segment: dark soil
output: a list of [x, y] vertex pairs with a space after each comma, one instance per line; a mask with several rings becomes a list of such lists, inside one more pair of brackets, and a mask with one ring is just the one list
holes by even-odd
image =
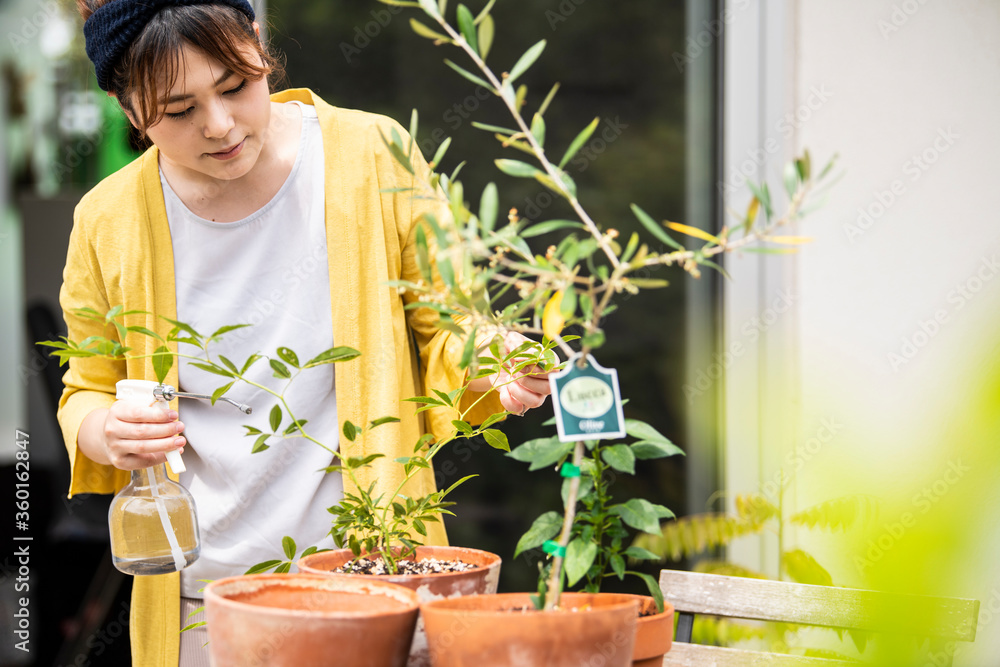
[[[422, 575], [459, 572], [475, 569], [476, 565], [459, 560], [441, 560], [434, 558], [426, 558], [419, 561], [401, 560], [396, 562], [399, 575]], [[379, 575], [389, 575], [384, 562], [381, 558], [373, 560], [361, 557], [342, 566], [332, 571], [337, 573]]]

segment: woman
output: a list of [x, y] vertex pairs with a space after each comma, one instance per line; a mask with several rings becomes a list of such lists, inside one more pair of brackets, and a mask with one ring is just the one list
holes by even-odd
[[[447, 433], [452, 415], [432, 414], [425, 425], [402, 400], [427, 388], [456, 389], [467, 380], [458, 366], [462, 341], [434, 327], [437, 313], [404, 309], [405, 301], [386, 282], [419, 279], [414, 239], [417, 222], [433, 203], [386, 189], [415, 186], [429, 169], [417, 155], [415, 177], [393, 160], [378, 134], [404, 130], [387, 118], [332, 107], [306, 89], [269, 95], [267, 78], [278, 73], [277, 64], [260, 41], [253, 10], [246, 0], [79, 0], [88, 49], [100, 86], [117, 99], [132, 124], [154, 144], [142, 157], [96, 186], [77, 206], [60, 300], [72, 340], [108, 333], [97, 323], [75, 316], [73, 309], [123, 307], [152, 313], [129, 323], [163, 331], [162, 316], [187, 322], [203, 333], [234, 322], [255, 324], [227, 335], [212, 351], [235, 360], [289, 345], [305, 359], [336, 344], [360, 349], [361, 358], [308, 371], [288, 398], [318, 440], [335, 445], [340, 421], [362, 424], [387, 415], [402, 419], [368, 433], [361, 443], [340, 443], [350, 454], [384, 453], [360, 482], [387, 488], [401, 479], [394, 458], [410, 454], [422, 432]], [[68, 370], [59, 415], [72, 467], [71, 493], [113, 493], [127, 482], [130, 470], [163, 463], [166, 452], [187, 447], [182, 481], [195, 495], [202, 532], [201, 559], [179, 574], [135, 578], [130, 625], [134, 665], [208, 665], [203, 638], [177, 633], [187, 612], [199, 606], [201, 580], [239, 574], [256, 562], [279, 556], [280, 537], [289, 533], [303, 544], [321, 543], [331, 526], [324, 508], [338, 502], [346, 481], [315, 471], [330, 464], [330, 454], [304, 441], [290, 441], [251, 457], [230, 412], [192, 401], [168, 414], [115, 402], [116, 380], [154, 378], [147, 362], [73, 359]], [[549, 389], [544, 376], [523, 376], [490, 394], [470, 416], [475, 422], [503, 408], [519, 414], [542, 403]], [[209, 393], [220, 384], [212, 376], [182, 363], [166, 380], [186, 391]], [[237, 386], [228, 394], [267, 413], [266, 394]], [[432, 491], [434, 478], [427, 470], [406, 491], [413, 495]], [[139, 336], [132, 354], [152, 353], [153, 340]], [[261, 382], [275, 382], [265, 362], [252, 367]], [[429, 537], [431, 543], [445, 540], [439, 525]], [[512, 334], [505, 342], [511, 350], [524, 338]]]

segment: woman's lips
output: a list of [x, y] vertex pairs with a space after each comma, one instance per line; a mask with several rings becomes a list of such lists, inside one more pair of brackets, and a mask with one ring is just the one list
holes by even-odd
[[238, 144], [226, 150], [214, 153], [208, 153], [209, 156], [218, 160], [227, 160], [235, 158], [241, 152], [245, 142], [245, 139]]

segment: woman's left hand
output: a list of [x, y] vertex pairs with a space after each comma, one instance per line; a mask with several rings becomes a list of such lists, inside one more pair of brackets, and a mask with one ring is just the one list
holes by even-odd
[[[508, 412], [522, 416], [530, 409], [540, 407], [551, 392], [547, 374], [538, 365], [530, 365], [511, 373], [504, 370], [489, 378], [492, 385], [498, 391], [501, 404]], [[526, 342], [532, 342], [526, 336], [515, 332], [508, 332], [504, 338], [502, 347], [505, 355], [516, 349]], [[516, 365], [516, 360], [512, 360], [511, 367]]]

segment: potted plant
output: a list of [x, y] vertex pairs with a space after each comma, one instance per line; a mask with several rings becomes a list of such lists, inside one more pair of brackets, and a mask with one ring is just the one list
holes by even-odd
[[[448, 220], [428, 219], [436, 246], [424, 245], [426, 256], [435, 251], [439, 265], [446, 265], [450, 257], [462, 257], [462, 276], [447, 276], [442, 290], [429, 280], [399, 285], [439, 308], [443, 316], [462, 319], [472, 339], [480, 327], [541, 335], [544, 346], [554, 345], [566, 355], [566, 365], [599, 368], [589, 354], [604, 344], [603, 318], [612, 311], [615, 294], [665, 286], [665, 281], [645, 278], [643, 271], [675, 265], [697, 278], [702, 267], [723, 271], [711, 258], [729, 251], [790, 253], [809, 239], [777, 233], [780, 228], [800, 220], [806, 199], [833, 169], [833, 159], [815, 176], [808, 151], [785, 169], [788, 211], [778, 217], [767, 185], [750, 185], [754, 197], [738, 223], [715, 234], [675, 222], [661, 224], [635, 204], [631, 210], [652, 239], [668, 250], [655, 252], [635, 233], [623, 244], [616, 230], [599, 226], [581, 204], [575, 183], [564, 168], [596, 131], [598, 119], [582, 130], [564, 151], [548, 146], [546, 112], [559, 87], [555, 86], [533, 112], [527, 112], [527, 88], [517, 80], [538, 60], [547, 45], [544, 40], [532, 46], [500, 76], [485, 62], [496, 35], [491, 0], [477, 15], [460, 3], [451, 14], [447, 0], [378, 0], [385, 4], [418, 9], [424, 16], [410, 20], [414, 32], [438, 45], [456, 46], [472, 64], [471, 69], [446, 59], [446, 64], [465, 79], [492, 92], [509, 111], [510, 126], [472, 124], [496, 136], [503, 146], [530, 156], [497, 160], [497, 168], [508, 176], [535, 180], [566, 201], [576, 215], [574, 220], [525, 221], [512, 211], [507, 225], [497, 225], [500, 197], [495, 183], [484, 188], [477, 211], [466, 206], [467, 192], [455, 174], [435, 174], [415, 196], [436, 197], [451, 208]], [[585, 588], [592, 596], [606, 576], [625, 577], [628, 559], [656, 559], [648, 550], [625, 546], [629, 528], [657, 535], [661, 519], [673, 516], [668, 509], [638, 498], [614, 505], [601, 474], [604, 468], [631, 475], [636, 461], [681, 453], [678, 447], [644, 423], [624, 421], [609, 442], [598, 437], [552, 437], [525, 443], [511, 455], [537, 469], [556, 466], [563, 475], [564, 512], [545, 512], [522, 539], [517, 552], [542, 545], [552, 559], [540, 572], [538, 592], [531, 596], [464, 599], [435, 602], [422, 607], [436, 664], [516, 663], [514, 656], [547, 664], [581, 664], [580, 654], [567, 655], [564, 631], [527, 632], [531, 626], [546, 627], [549, 622], [576, 624], [595, 610], [597, 598], [578, 599], [562, 595], [563, 588], [585, 580]], [[560, 230], [564, 237], [542, 253], [533, 251], [525, 239]], [[383, 138], [401, 164], [408, 165], [414, 146], [395, 137]], [[668, 618], [657, 583], [646, 574], [645, 579], [656, 607]], [[621, 646], [603, 664], [628, 664]], [[451, 142], [445, 140], [430, 164], [439, 165]], [[699, 243], [689, 248], [671, 236], [669, 229]], [[593, 637], [598, 621], [593, 628], [581, 623], [582, 637]], [[511, 613], [527, 606], [539, 609], [543, 614]], [[542, 646], [529, 647], [528, 634], [537, 635]], [[637, 660], [656, 660], [656, 653], [634, 655]], [[578, 615], [559, 613], [579, 603]], [[578, 637], [567, 642], [578, 647], [586, 643]], [[566, 336], [567, 327], [574, 327], [580, 336]], [[517, 631], [501, 632], [507, 624], [516, 624]], [[497, 305], [497, 294], [506, 294], [502, 308]], [[456, 655], [460, 643], [470, 655]], [[762, 240], [778, 247], [756, 247]], [[627, 433], [635, 442], [618, 442]], [[414, 113], [411, 136], [418, 130]], [[549, 156], [563, 154], [558, 164]], [[481, 625], [482, 636], [470, 629]]]
[[[282, 347], [269, 354], [255, 354], [237, 362], [213, 353], [212, 343], [247, 325], [228, 325], [207, 336], [185, 322], [164, 318], [170, 326], [165, 336], [142, 326], [128, 324], [128, 319], [149, 314], [115, 307], [105, 314], [86, 307], [75, 314], [103, 323], [116, 334], [111, 337], [93, 337], [83, 341], [63, 340], [46, 342], [63, 364], [71, 357], [102, 357], [118, 360], [149, 358], [161, 386], [176, 359], [183, 359], [202, 370], [218, 375], [224, 383], [209, 396], [188, 396], [216, 401], [227, 400], [226, 393], [238, 382], [250, 384], [275, 399], [264, 425], [244, 425], [244, 435], [252, 439], [251, 455], [266, 450], [278, 441], [302, 437], [327, 450], [338, 461], [323, 472], [344, 474], [358, 490], [327, 510], [334, 516], [331, 533], [339, 551], [319, 550], [314, 545], [303, 550], [298, 563], [305, 573], [332, 576], [346, 587], [366, 585], [359, 579], [378, 575], [383, 584], [398, 584], [417, 592], [419, 602], [460, 595], [496, 593], [501, 558], [476, 549], [421, 545], [429, 523], [438, 522], [452, 504], [445, 499], [449, 493], [473, 476], [463, 477], [448, 488], [419, 497], [408, 497], [403, 490], [417, 472], [430, 467], [435, 455], [455, 440], [481, 437], [498, 449], [510, 451], [505, 434], [493, 427], [506, 413], [494, 414], [477, 426], [465, 420], [477, 402], [461, 408], [463, 393], [474, 379], [497, 374], [501, 367], [527, 363], [549, 370], [555, 361], [550, 347], [527, 343], [504, 355], [493, 343], [493, 356], [480, 358], [466, 385], [448, 393], [435, 389], [432, 396], [412, 397], [417, 413], [439, 408], [454, 411], [453, 433], [436, 441], [428, 434], [415, 443], [412, 456], [396, 460], [405, 472], [397, 486], [386, 493], [360, 485], [357, 474], [383, 455], [349, 456], [310, 435], [307, 420], [299, 418], [286, 396], [291, 385], [301, 373], [326, 364], [350, 362], [362, 353], [349, 347], [333, 347], [303, 362], [292, 348]], [[293, 537], [285, 536], [281, 546], [287, 559], [264, 560], [245, 572], [253, 577], [272, 570], [277, 574], [288, 574], [299, 550]], [[311, 590], [316, 584], [307, 577], [289, 584], [291, 592], [264, 596], [268, 599], [283, 597], [286, 607], [301, 598], [300, 612], [310, 617], [316, 594], [295, 597], [292, 593]], [[241, 605], [206, 591], [207, 606], [229, 609], [238, 605], [240, 617], [273, 614], [266, 604]], [[361, 427], [345, 420], [341, 437], [356, 445], [372, 430], [400, 420], [387, 415]], [[277, 390], [250, 379], [248, 371], [267, 360], [275, 378], [284, 382]], [[429, 665], [424, 634], [419, 625], [413, 639], [410, 666]], [[151, 354], [135, 354], [123, 342], [134, 336], [150, 337], [159, 344]], [[337, 621], [338, 614], [322, 607], [317, 622]], [[374, 598], [375, 617], [381, 619], [382, 599]], [[243, 584], [229, 582], [223, 590], [241, 591]], [[220, 611], [213, 616], [224, 620], [235, 617]], [[280, 584], [275, 579], [264, 579], [272, 589]], [[185, 630], [206, 624], [200, 621], [186, 625]]]

